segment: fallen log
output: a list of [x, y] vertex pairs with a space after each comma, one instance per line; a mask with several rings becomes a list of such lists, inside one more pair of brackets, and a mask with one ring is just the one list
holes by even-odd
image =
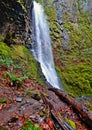
[[54, 107], [52, 102], [42, 93], [41, 93], [43, 101], [48, 108], [49, 105], [50, 109], [52, 115], [56, 120], [60, 126], [61, 126], [62, 130], [69, 130], [66, 126], [66, 124], [64, 120], [58, 117], [57, 112], [57, 111]]
[[73, 130], [75, 129], [71, 128], [71, 126], [65, 122], [60, 118], [58, 118], [57, 113], [53, 110], [51, 110], [51, 113], [52, 115], [56, 120], [59, 124], [63, 130]]
[[82, 121], [83, 121], [87, 124], [89, 128], [92, 128], [92, 114], [90, 114], [87, 108], [83, 105], [79, 103], [78, 104], [78, 100], [77, 102], [74, 98], [71, 97], [63, 91], [55, 88], [50, 88], [48, 89], [52, 91], [56, 93], [55, 94], [59, 96], [62, 100], [63, 101], [67, 103], [68, 105], [72, 105], [71, 106], [80, 117]]

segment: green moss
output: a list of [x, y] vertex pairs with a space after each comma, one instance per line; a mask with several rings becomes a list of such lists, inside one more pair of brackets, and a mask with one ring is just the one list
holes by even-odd
[[30, 130], [28, 129], [35, 130], [42, 130], [40, 126], [36, 124], [34, 124], [29, 120], [28, 120], [21, 129], [22, 130]]
[[91, 95], [92, 93], [92, 70], [91, 66], [88, 66], [84, 64], [84, 65], [73, 66], [68, 68], [63, 72], [62, 71], [62, 76], [64, 83], [65, 86], [68, 92], [69, 91], [71, 93], [73, 93], [75, 95]]
[[0, 55], [7, 56], [8, 54], [8, 57], [11, 53], [11, 50], [4, 42], [0, 41]]
[[49, 6], [45, 6], [45, 12], [48, 17], [48, 18], [50, 21], [54, 21], [57, 17], [55, 8], [51, 5]]
[[89, 109], [89, 111], [92, 115], [92, 104], [90, 104], [89, 102], [84, 105]]
[[[0, 43], [0, 63], [4, 65], [11, 66], [11, 65], [15, 68], [21, 68], [22, 74], [21, 76], [24, 77], [24, 76], [28, 77], [32, 79], [37, 83], [43, 85], [44, 83], [44, 81], [43, 81], [41, 73], [42, 73], [40, 67], [39, 63], [36, 61], [31, 53], [28, 49], [21, 45], [13, 45], [10, 47], [8, 47], [5, 43], [1, 42]], [[15, 75], [16, 78], [15, 79], [19, 81], [21, 78], [20, 76], [19, 80]], [[15, 74], [16, 76], [16, 73]]]
[[40, 100], [41, 99], [41, 95], [39, 90], [30, 89], [32, 90], [28, 90], [27, 93], [28, 96], [33, 98], [37, 100]]
[[[18, 4], [19, 2], [21, 6], [24, 11], [27, 12], [26, 7], [27, 6], [23, 4], [24, 1], [22, 0], [17, 0]], [[25, 1], [26, 3], [27, 1], [28, 0]]]
[[60, 34], [60, 30], [58, 26], [58, 23], [56, 21], [57, 17], [55, 8], [51, 5], [52, 6], [46, 7], [45, 8], [45, 13], [46, 13], [49, 24], [51, 37], [52, 37], [52, 41], [55, 37], [56, 39], [59, 38], [60, 40], [61, 35]]
[[76, 130], [76, 126], [75, 122], [67, 118], [66, 119], [66, 120], [71, 127], [75, 130]]
[[55, 68], [57, 72], [60, 79], [62, 79], [61, 71], [59, 67], [57, 66], [55, 66]]
[[7, 98], [0, 98], [0, 103], [7, 103]]
[[10, 72], [7, 72], [8, 76], [10, 79], [10, 83], [12, 83], [12, 86], [17, 86], [18, 87], [22, 86], [22, 82], [29, 77], [26, 76], [26, 75], [19, 77], [15, 74]]

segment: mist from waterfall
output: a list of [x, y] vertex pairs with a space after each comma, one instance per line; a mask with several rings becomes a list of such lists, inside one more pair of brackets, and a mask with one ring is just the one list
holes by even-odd
[[46, 79], [49, 83], [52, 86], [56, 88], [60, 88], [59, 79], [57, 75], [56, 71], [54, 67], [53, 53], [52, 52], [51, 41], [49, 33], [49, 28], [47, 23], [46, 18], [44, 14], [44, 10], [42, 6], [38, 3], [34, 1], [33, 4], [32, 16], [33, 28], [33, 32], [32, 30], [33, 34], [32, 35], [33, 39], [32, 50], [33, 54], [38, 62], [39, 62], [43, 73]]

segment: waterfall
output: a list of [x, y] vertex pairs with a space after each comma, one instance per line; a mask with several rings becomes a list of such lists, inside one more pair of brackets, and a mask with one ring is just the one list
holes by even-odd
[[33, 54], [38, 62], [39, 62], [43, 73], [46, 79], [49, 83], [52, 86], [56, 88], [60, 88], [59, 81], [57, 74], [54, 67], [54, 63], [53, 56], [52, 52], [51, 41], [49, 33], [49, 30], [45, 15], [44, 16], [44, 11], [42, 5], [41, 5], [38, 3], [34, 1], [33, 4], [32, 16], [33, 28], [33, 41], [32, 50]]

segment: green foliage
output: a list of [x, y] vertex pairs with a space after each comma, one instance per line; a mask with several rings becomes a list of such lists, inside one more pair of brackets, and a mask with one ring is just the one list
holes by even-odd
[[24, 125], [22, 129], [20, 130], [43, 130], [36, 124], [34, 124], [34, 126], [30, 120], [28, 120]]
[[0, 63], [4, 65], [9, 66], [13, 64], [13, 60], [11, 58], [12, 52], [11, 48], [7, 46], [4, 42], [0, 41]]
[[51, 6], [53, 2], [53, 0], [46, 0], [48, 1], [44, 0], [37, 0], [35, 1], [41, 3], [45, 8], [48, 2]]
[[90, 94], [91, 96], [92, 92], [92, 70], [91, 66], [89, 66], [81, 64], [82, 65], [73, 66], [66, 69], [66, 71], [62, 72], [63, 82], [64, 80], [64, 85], [65, 85], [67, 90], [75, 95], [85, 95]]
[[9, 66], [13, 66], [13, 68], [20, 68], [22, 72], [22, 78], [20, 77], [19, 79], [17, 76], [11, 75], [11, 77], [9, 73], [9, 75], [11, 80], [13, 80], [13, 82], [20, 82], [20, 85], [23, 79], [24, 75], [32, 79], [37, 83], [42, 85], [43, 83], [44, 85], [44, 81], [42, 79], [41, 72], [42, 74], [39, 63], [36, 61], [31, 53], [28, 49], [21, 45], [13, 45], [10, 47], [7, 46], [4, 42], [0, 42], [0, 64], [1, 64], [5, 65], [9, 67]]
[[92, 104], [90, 104], [89, 102], [84, 105], [89, 109], [89, 111], [92, 115]]
[[77, 52], [80, 56], [82, 55], [80, 55], [82, 51], [86, 51], [84, 50], [91, 47], [92, 35], [92, 28], [90, 28], [90, 24], [89, 23], [86, 19], [86, 16], [83, 18], [83, 16], [79, 16], [81, 17], [79, 18], [84, 20], [80, 21], [82, 20], [79, 20], [78, 28], [77, 28], [73, 25], [71, 23], [67, 23], [67, 21], [64, 25], [66, 30], [68, 30], [70, 39], [69, 45], [69, 49], [74, 53], [75, 52], [76, 53]]
[[0, 98], [0, 103], [7, 103], [8, 99], [7, 101], [7, 98], [3, 97], [5, 98]]
[[66, 120], [73, 129], [76, 130], [76, 126], [75, 122], [67, 118], [66, 119]]
[[28, 90], [27, 93], [28, 96], [33, 98], [37, 100], [40, 100], [41, 99], [41, 95], [39, 90], [30, 89], [32, 90]]
[[48, 6], [45, 7], [45, 11], [47, 15], [49, 20], [52, 21], [54, 21], [57, 17], [55, 8], [51, 5], [51, 6], [48, 7]]
[[8, 66], [12, 65], [13, 64], [13, 60], [9, 57], [4, 56], [0, 56], [0, 64], [2, 64]]
[[35, 80], [35, 82], [37, 82], [39, 84], [43, 84], [43, 82], [40, 75], [41, 72], [40, 67], [36, 60], [35, 60], [33, 56], [29, 51], [29, 50], [24, 47], [25, 46], [21, 46], [17, 45], [19, 46], [12, 46], [13, 50], [13, 55], [11, 56], [14, 61], [15, 59], [16, 64], [18, 61], [18, 63], [21, 67], [23, 71], [23, 75], [26, 75], [31, 78]]
[[50, 34], [52, 41], [53, 45], [52, 43], [53, 47], [59, 44], [61, 44], [61, 38], [62, 40], [61, 36], [61, 32], [60, 27], [57, 22], [57, 15], [55, 7], [54, 8], [52, 3], [54, 3], [50, 0], [49, 2], [49, 6], [45, 6], [45, 13], [47, 16], [47, 18], [50, 30]]
[[0, 41], [0, 55], [7, 56], [8, 54], [8, 57], [11, 53], [11, 50], [4, 42]]
[[7, 72], [8, 75], [10, 79], [11, 83], [13, 83], [13, 86], [17, 85], [18, 86], [22, 86], [22, 82], [27, 78], [29, 78], [27, 76], [17, 77], [17, 75], [9, 72]]

